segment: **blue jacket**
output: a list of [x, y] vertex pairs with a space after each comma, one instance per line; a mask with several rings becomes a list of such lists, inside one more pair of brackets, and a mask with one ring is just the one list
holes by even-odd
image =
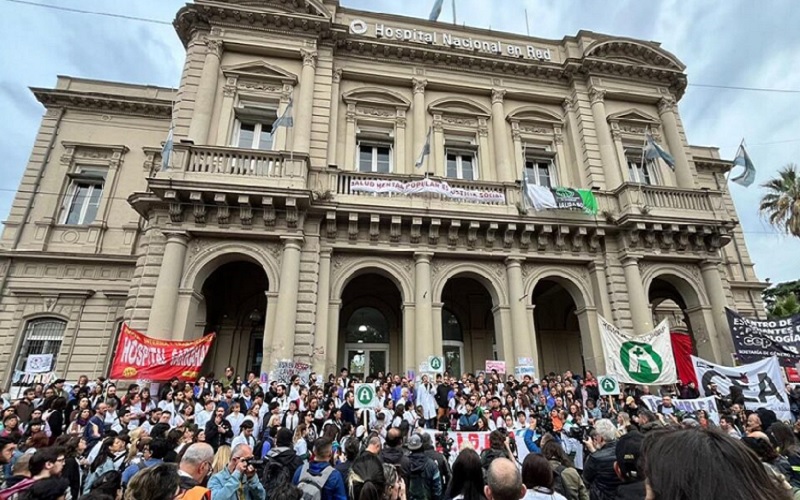
[[211, 491], [213, 500], [238, 500], [238, 493], [240, 485], [244, 484], [244, 492], [246, 500], [266, 500], [266, 492], [258, 477], [254, 476], [246, 482], [242, 483], [242, 473], [236, 469], [232, 474], [226, 467], [211, 477], [208, 482], [207, 487]]
[[524, 441], [528, 449], [529, 453], [542, 453], [539, 447], [535, 442], [539, 436], [535, 431], [530, 429], [526, 429], [524, 435]]
[[131, 478], [137, 473], [141, 470], [158, 464], [164, 460], [151, 458], [145, 461], [133, 463], [126, 468], [122, 473], [121, 479], [123, 485], [127, 485]]
[[[347, 496], [343, 477], [339, 471], [334, 471], [329, 477], [322, 491], [322, 500], [347, 500]], [[327, 462], [312, 461], [309, 465], [309, 472], [314, 475], [319, 475], [327, 467], [333, 467]], [[301, 466], [296, 471], [293, 478], [293, 484], [298, 486], [303, 467]], [[215, 496], [213, 500], [217, 500]]]

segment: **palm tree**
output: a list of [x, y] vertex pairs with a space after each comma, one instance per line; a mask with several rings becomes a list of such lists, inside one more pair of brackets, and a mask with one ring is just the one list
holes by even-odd
[[759, 209], [762, 215], [767, 216], [770, 224], [795, 236], [800, 238], [800, 173], [796, 164], [790, 163], [779, 170], [778, 177], [770, 180], [761, 186], [770, 191], [762, 197]]

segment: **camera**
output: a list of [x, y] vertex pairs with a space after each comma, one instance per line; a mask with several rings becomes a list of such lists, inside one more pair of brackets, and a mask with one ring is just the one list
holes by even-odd
[[437, 447], [441, 448], [443, 457], [449, 461], [451, 448], [454, 444], [454, 440], [448, 436], [449, 427], [446, 422], [440, 422], [438, 426], [437, 431], [434, 436], [435, 442]]
[[585, 441], [589, 436], [589, 427], [581, 425], [573, 425], [567, 433], [568, 436], [581, 442]]

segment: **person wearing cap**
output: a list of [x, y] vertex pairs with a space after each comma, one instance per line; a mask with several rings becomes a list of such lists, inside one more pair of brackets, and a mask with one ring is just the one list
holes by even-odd
[[636, 431], [625, 434], [617, 442], [614, 469], [622, 484], [617, 488], [615, 500], [643, 500], [646, 494], [645, 481], [643, 473], [644, 468], [641, 462], [642, 452], [642, 444], [644, 439], [644, 435]]
[[408, 439], [407, 446], [410, 452], [409, 458], [409, 475], [407, 485], [408, 497], [412, 499], [421, 498], [435, 500], [439, 500], [443, 498], [443, 490], [441, 477], [438, 466], [434, 460], [427, 456], [423, 447], [422, 437], [418, 434], [414, 434]]

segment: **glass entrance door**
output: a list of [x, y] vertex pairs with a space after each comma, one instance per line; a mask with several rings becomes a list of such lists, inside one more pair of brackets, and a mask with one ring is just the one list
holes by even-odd
[[345, 365], [349, 370], [351, 376], [364, 380], [368, 377], [377, 375], [379, 371], [385, 373], [388, 371], [388, 346], [368, 346], [364, 344], [347, 345], [345, 349]]
[[445, 370], [453, 377], [460, 378], [463, 371], [463, 343], [454, 341], [445, 341], [443, 347], [443, 352], [445, 359]]

